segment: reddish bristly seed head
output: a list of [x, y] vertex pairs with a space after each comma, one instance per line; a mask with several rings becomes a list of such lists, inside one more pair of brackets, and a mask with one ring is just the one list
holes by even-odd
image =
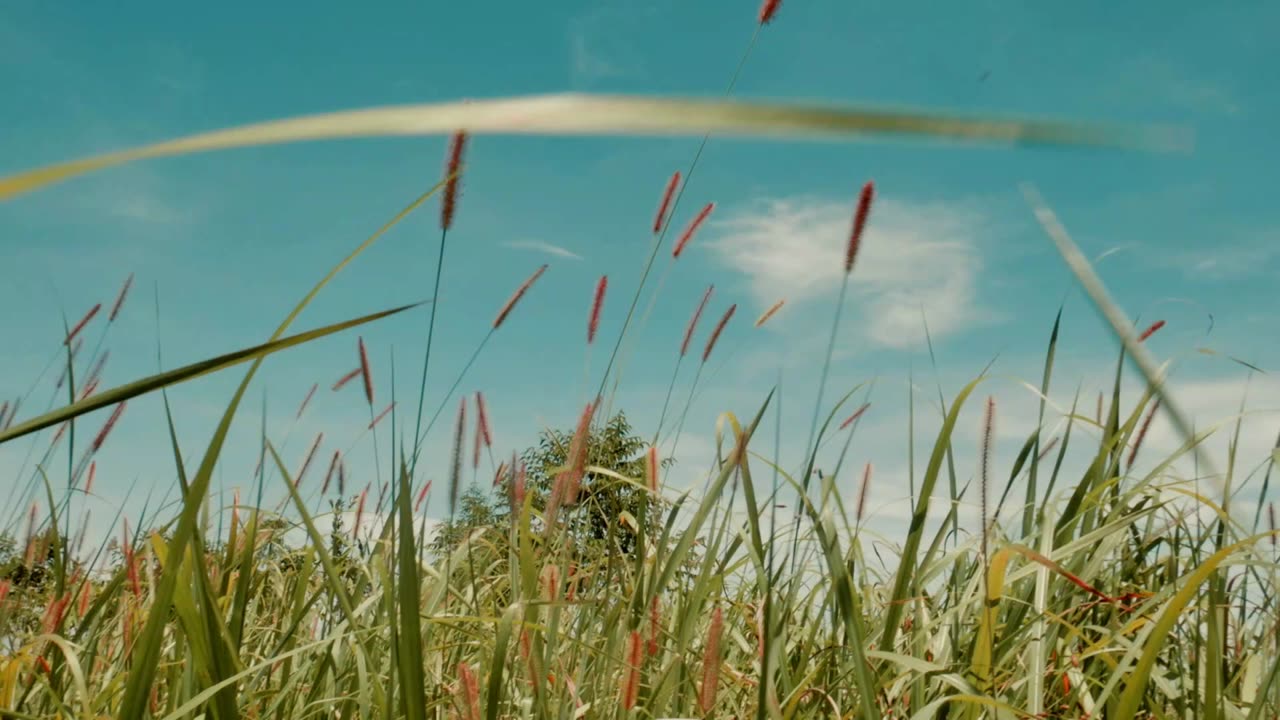
[[115, 409], [94, 440], [91, 447], [94, 452], [98, 451], [121, 416], [128, 402], [122, 402], [115, 407]]
[[370, 430], [374, 429], [378, 423], [392, 411], [396, 403], [393, 401], [376, 416], [369, 424], [367, 429]]
[[134, 274], [130, 273], [115, 300], [108, 318], [109, 323], [114, 322], [118, 315], [125, 301], [134, 280]]
[[456, 510], [461, 481], [463, 444], [465, 435], [466, 409], [466, 398], [462, 397], [460, 404], [455, 429], [454, 442], [451, 465], [449, 490], [450, 500], [450, 518]]
[[421, 489], [415, 503], [414, 513], [416, 514], [420, 511], [423, 504], [428, 496], [432, 484], [432, 480], [428, 480]]
[[515, 472], [515, 477], [513, 482], [512, 491], [513, 513], [518, 511], [523, 506], [526, 496], [527, 470], [523, 461], [520, 461]]
[[603, 275], [599, 280], [595, 289], [593, 300], [589, 316], [587, 340], [588, 345], [592, 344], [597, 333], [600, 317], [607, 288], [608, 280], [607, 275]]
[[495, 318], [492, 326], [494, 330], [498, 329], [503, 323], [519, 301], [523, 296], [548, 268], [548, 264], [544, 264], [538, 269], [527, 279], [523, 283], [504, 304]]
[[1058, 443], [1060, 439], [1059, 437], [1055, 436], [1044, 446], [1037, 457], [1036, 461], [1039, 462], [1043, 460], [1048, 454]]
[[327, 494], [329, 488], [340, 461], [341, 457], [340, 451], [335, 450], [332, 459], [325, 476], [321, 490], [321, 495]]
[[993, 396], [988, 396], [984, 417], [980, 464], [980, 497], [983, 528], [982, 539], [982, 554], [984, 559], [989, 558], [987, 545], [988, 541], [988, 523], [991, 519], [988, 513], [989, 489], [989, 476], [996, 409], [996, 403]]
[[474, 434], [473, 447], [473, 471], [478, 470], [481, 458], [481, 452], [483, 441], [483, 435], [479, 426], [479, 418], [477, 418], [476, 427]]
[[781, 0], [764, 0], [760, 8], [758, 16], [759, 24], [764, 25], [772, 21], [778, 10], [781, 4]]
[[96, 473], [96, 461], [92, 461], [90, 465], [84, 489], [84, 493], [88, 495], [92, 493], [92, 488]]
[[863, 477], [861, 483], [856, 511], [857, 522], [861, 522], [865, 516], [866, 502], [868, 498], [870, 483], [873, 471], [873, 464], [867, 463], [865, 467]]
[[374, 393], [370, 367], [367, 352], [362, 337], [358, 337], [358, 347], [360, 362], [360, 369], [363, 381], [364, 389], [368, 404], [372, 407], [374, 399]]
[[702, 357], [702, 362], [706, 363], [726, 325], [736, 310], [736, 304], [732, 304], [719, 321], [712, 333], [704, 350]]
[[338, 467], [337, 484], [339, 496], [345, 499], [345, 462], [340, 458], [338, 462]]
[[863, 187], [861, 191], [846, 252], [845, 265], [845, 272], [847, 276], [852, 271], [875, 193], [874, 184], [868, 181]]
[[295, 479], [294, 483], [295, 487], [301, 484], [302, 480], [306, 473], [323, 439], [323, 432], [320, 432], [315, 439]]
[[1167, 321], [1161, 320], [1155, 322], [1143, 331], [1139, 336], [1137, 342], [1141, 343], [1145, 341], [1158, 331], [1165, 326], [1166, 322]]
[[681, 178], [681, 173], [677, 170], [669, 180], [665, 188], [653, 225], [653, 231], [655, 235], [660, 233], [665, 222], [668, 210], [679, 185]]
[[650, 446], [646, 454], [646, 479], [648, 487], [651, 492], [658, 492], [659, 480], [660, 465], [656, 446]]
[[686, 228], [675, 245], [672, 254], [673, 258], [678, 258], [682, 253], [688, 244], [693, 238], [699, 228], [709, 216], [715, 207], [715, 203], [713, 202], [706, 205]]
[[850, 416], [840, 425], [839, 430], [844, 430], [857, 421], [869, 408], [871, 404], [868, 403], [864, 404]]
[[356, 377], [362, 373], [362, 367], [357, 367], [340, 378], [332, 387], [332, 391], [338, 391]]
[[762, 326], [772, 318], [784, 305], [786, 301], [784, 298], [778, 301], [760, 316], [755, 323], [755, 327], [758, 328]]
[[459, 685], [459, 697], [461, 704], [462, 716], [467, 720], [481, 720], [478, 680], [470, 665], [464, 662], [458, 665]]
[[478, 417], [478, 424], [479, 430], [486, 448], [492, 448], [492, 440], [486, 404], [483, 394], [477, 390], [475, 395]]
[[302, 415], [318, 388], [318, 383], [314, 383], [305, 397], [298, 409], [296, 414], [295, 419], [300, 419]]
[[101, 308], [101, 302], [93, 306], [86, 314], [69, 332], [64, 341], [64, 345], [69, 345], [89, 322], [94, 318]]
[[1269, 530], [1271, 534], [1270, 540], [1273, 548], [1277, 545], [1277, 538], [1276, 531], [1277, 527], [1276, 522], [1276, 514], [1274, 502], [1268, 502], [1268, 514]]
[[699, 694], [699, 707], [703, 714], [710, 713], [714, 707], [717, 693], [720, 665], [720, 643], [723, 626], [722, 610], [717, 606], [712, 612], [704, 653], [702, 672], [702, 681]]
[[1127, 466], [1131, 468], [1135, 461], [1140, 448], [1160, 407], [1160, 399], [1156, 398], [1151, 407], [1136, 437], [1127, 460]]
[[0, 606], [2, 606], [8, 597], [11, 587], [10, 581], [7, 579], [2, 579], [0, 582]]
[[680, 350], [680, 357], [686, 355], [697, 324], [713, 293], [714, 285], [709, 285], [702, 298], [699, 304], [692, 315], [686, 329], [682, 342]]
[[356, 537], [359, 532], [363, 517], [364, 510], [368, 495], [369, 487], [367, 486], [362, 490], [358, 499], [354, 523], [353, 525], [352, 536]]
[[638, 698], [640, 669], [643, 658], [643, 644], [640, 632], [634, 629], [629, 635], [627, 657], [627, 668], [621, 690], [621, 703], [625, 711], [633, 709]]
[[110, 356], [110, 350], [105, 350], [95, 363], [88, 376], [87, 381], [92, 383], [100, 380], [106, 363]]
[[446, 184], [442, 195], [441, 216], [441, 228], [446, 231], [451, 228], [455, 214], [460, 180], [460, 169], [467, 138], [465, 132], [458, 132], [453, 135], [450, 143], [446, 171]]

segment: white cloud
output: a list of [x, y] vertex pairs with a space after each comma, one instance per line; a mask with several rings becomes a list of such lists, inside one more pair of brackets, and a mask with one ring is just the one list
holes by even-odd
[[[908, 348], [923, 341], [922, 308], [935, 339], [994, 318], [979, 305], [977, 277], [982, 267], [977, 242], [990, 225], [980, 211], [966, 205], [943, 203], [914, 203], [890, 198], [877, 200], [863, 238], [850, 290], [865, 315], [865, 333], [875, 345], [892, 348]], [[852, 216], [851, 203], [813, 198], [768, 199], [731, 213], [714, 223], [722, 235], [708, 244], [723, 264], [748, 276], [753, 294], [765, 308], [782, 296], [797, 304], [834, 295], [838, 291], [843, 273], [843, 259]]]
[[503, 243], [505, 247], [516, 249], [526, 249], [544, 253], [559, 257], [577, 260], [583, 260], [582, 256], [563, 247], [539, 240], [520, 240]]

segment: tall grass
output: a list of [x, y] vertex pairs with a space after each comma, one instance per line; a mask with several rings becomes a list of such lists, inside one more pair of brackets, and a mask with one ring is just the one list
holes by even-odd
[[[442, 187], [446, 192], [433, 293], [440, 287], [446, 233], [453, 223], [463, 135], [457, 134], [444, 178], [356, 248], [298, 304], [267, 343], [95, 393], [103, 353], [77, 359], [77, 345], [102, 305], [68, 328], [61, 349], [67, 405], [16, 423], [18, 402], [0, 409], [0, 444], [70, 428], [65, 483], [57, 490], [54, 441], [30, 477], [12, 478], [10, 533], [20, 543], [0, 585], [0, 717], [254, 718], [919, 717], [1273, 718], [1280, 703], [1280, 609], [1273, 507], [1266, 503], [1270, 462], [1249, 524], [1237, 507], [1239, 421], [1232, 432], [1230, 462], [1212, 490], [1176, 473], [1176, 460], [1200, 453], [1208, 435], [1195, 432], [1143, 343], [1159, 324], [1139, 334], [1119, 311], [1053, 214], [1036, 199], [1038, 218], [1122, 343], [1108, 413], [1091, 420], [1071, 410], [1051, 439], [1045, 402], [1013, 462], [991, 454], [994, 400], [987, 404], [979, 488], [982, 529], [966, 540], [958, 531], [962, 489], [953, 457], [954, 434], [985, 373], [948, 399], [939, 387], [940, 426], [921, 476], [910, 467], [911, 520], [902, 537], [881, 539], [867, 527], [868, 462], [856, 498], [842, 498], [835, 485], [869, 402], [827, 401], [823, 369], [803, 457], [785, 457], [760, 434], [767, 418], [780, 425], [781, 386], [743, 389], [758, 409], [748, 418], [722, 413], [705, 488], [682, 490], [660, 479], [658, 445], [667, 407], [653, 433], [642, 478], [586, 464], [586, 442], [618, 351], [644, 328], [628, 328], [666, 229], [710, 135], [705, 135], [681, 185], [673, 178], [654, 227], [655, 241], [597, 393], [589, 399], [548, 503], [539, 507], [516, 457], [496, 471], [509, 494], [510, 522], [478, 528], [443, 558], [429, 553], [422, 504], [431, 487], [417, 473], [422, 443], [487, 341], [547, 267], [539, 268], [507, 302], [422, 429], [430, 350], [425, 357], [411, 436], [405, 441], [395, 388], [385, 410], [376, 413], [370, 351], [358, 340], [358, 365], [338, 385], [361, 376], [373, 436], [387, 417], [391, 443], [364, 489], [346, 488], [346, 454], [335, 450], [319, 494], [331, 503], [325, 512], [301, 482], [322, 444], [318, 435], [293, 474], [264, 429], [251, 503], [223, 506], [210, 488], [229, 426], [256, 371], [267, 355], [401, 311], [409, 305], [285, 338], [294, 319], [337, 273]], [[745, 105], [579, 98], [487, 102], [320, 117], [216, 133], [0, 179], [0, 198], [132, 159], [250, 144], [371, 133], [600, 130], [906, 131], [981, 137], [1096, 142], [1110, 137], [1066, 127]], [[149, 505], [110, 545], [85, 549], [68, 513], [73, 493], [88, 492], [94, 458], [127, 400], [245, 362], [252, 363], [191, 476], [178, 449], [172, 416], [167, 419], [179, 501], [159, 512]], [[636, 487], [658, 503], [626, 519], [635, 533], [634, 554], [584, 552], [567, 528], [584, 473]], [[1143, 475], [1133, 462], [1156, 412], [1171, 416], [1187, 442]], [[852, 266], [864, 229], [875, 225], [869, 183], [854, 210], [850, 236], [833, 239], [833, 258], [845, 254], [845, 285], [859, 281]], [[456, 423], [448, 489], [451, 516], [459, 503], [467, 401], [463, 398]], [[75, 454], [75, 418], [111, 406], [115, 412], [80, 455]], [[731, 304], [708, 338], [675, 433], [677, 443], [706, 361], [737, 304]], [[478, 393], [472, 472], [493, 443], [483, 400]], [[1135, 361], [1146, 384], [1130, 407], [1121, 403], [1124, 360]], [[1060, 337], [1054, 320], [1039, 392], [1048, 395]], [[709, 288], [672, 360], [671, 394]], [[607, 280], [600, 278], [588, 322], [588, 345], [596, 339]], [[1016, 483], [1026, 485], [1016, 523], [1000, 522], [1007, 497]], [[831, 473], [811, 473], [824, 446], [844, 442]], [[1075, 477], [1064, 471], [1068, 449], [1088, 461]], [[275, 482], [287, 501], [273, 510], [261, 501]], [[908, 443], [917, 444], [914, 387], [909, 398]], [[108, 315], [114, 322], [133, 279], [130, 275]], [[758, 23], [774, 21], [780, 3], [765, 2]], [[313, 384], [294, 414], [299, 419], [317, 389]], [[832, 348], [845, 295], [833, 310]], [[83, 387], [75, 370], [94, 367]]]

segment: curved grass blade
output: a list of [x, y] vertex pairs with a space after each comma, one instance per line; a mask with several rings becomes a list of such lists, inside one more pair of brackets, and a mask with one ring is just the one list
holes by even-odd
[[342, 138], [454, 134], [461, 127], [470, 134], [653, 135], [727, 135], [847, 138], [870, 135], [900, 135], [1024, 145], [1102, 146], [1162, 150], [1189, 148], [1190, 133], [1174, 128], [1125, 128], [1044, 120], [968, 118], [914, 110], [896, 110], [645, 96], [591, 95], [569, 93], [430, 104], [378, 107], [277, 120], [204, 133], [150, 145], [52, 165], [0, 179], [0, 200], [85, 174], [139, 160], [234, 148]]
[[104, 392], [38, 417], [0, 433], [0, 444], [60, 423], [75, 417], [164, 388], [194, 379], [251, 360], [260, 360], [273, 353], [405, 311], [421, 304], [414, 303], [338, 323], [191, 364], [177, 369], [157, 374]]

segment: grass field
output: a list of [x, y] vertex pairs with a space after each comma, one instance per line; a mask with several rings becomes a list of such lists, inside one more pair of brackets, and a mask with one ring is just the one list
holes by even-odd
[[[498, 464], [495, 519], [464, 534], [444, 553], [430, 552], [421, 503], [428, 490], [419, 464], [435, 464], [453, 516], [459, 505], [464, 466], [523, 449], [492, 447], [479, 398], [463, 397], [457, 415], [424, 404], [427, 385], [458, 388], [471, 365], [452, 377], [430, 372], [430, 338], [419, 385], [375, 402], [365, 343], [352, 337], [361, 365], [343, 380], [364, 385], [370, 428], [388, 429], [378, 468], [348, 469], [343, 455], [308, 455], [301, 468], [286, 467], [273, 437], [263, 436], [253, 495], [220, 505], [210, 487], [230, 424], [259, 366], [271, 354], [407, 310], [398, 308], [290, 336], [292, 322], [330, 280], [412, 211], [440, 202], [440, 259], [430, 270], [439, 286], [468, 146], [489, 131], [616, 132], [843, 134], [869, 132], [1031, 143], [1133, 143], [1148, 136], [1061, 125], [772, 106], [573, 97], [450, 105], [314, 118], [211, 134], [1, 178], [3, 200], [76, 175], [151, 157], [327, 137], [453, 133], [444, 177], [360, 245], [294, 308], [267, 343], [115, 388], [97, 388], [105, 352], [78, 348], [85, 329], [129, 310], [129, 285], [70, 327], [57, 356], [66, 406], [20, 419], [14, 404], [0, 410], [0, 444], [36, 437], [44, 450], [30, 474], [5, 480], [10, 500], [0, 558], [0, 718], [651, 718], [963, 717], [1275, 719], [1280, 707], [1280, 587], [1270, 458], [1236, 458], [1217, 469], [1144, 341], [1161, 326], [1136, 327], [1124, 317], [1053, 214], [1030, 188], [1027, 194], [1045, 231], [1121, 343], [1110, 396], [1057, 417], [1017, 430], [1026, 441], [1016, 458], [991, 458], [991, 435], [1000, 411], [978, 377], [951, 396], [938, 389], [942, 429], [929, 439], [904, 432], [929, 458], [910, 478], [881, 478], [844, 450], [860, 426], [856, 388], [828, 388], [824, 366], [803, 458], [777, 456], [778, 387], [747, 389], [756, 413], [722, 416], [705, 486], [671, 486], [653, 444], [603, 465], [593, 439], [612, 411], [615, 382], [663, 289], [650, 274], [669, 248], [676, 257], [700, 225], [669, 224], [702, 150], [665, 189], [652, 229], [652, 249], [634, 297], [623, 328], [599, 328], [597, 309], [610, 290], [602, 277], [589, 314], [588, 345], [610, 359], [598, 389], [567, 441], [546, 493], [527, 487], [520, 457]], [[93, 492], [96, 453], [129, 400], [244, 363], [250, 367], [203, 453], [175, 464], [177, 511], [143, 515], [95, 547], [67, 511], [74, 497]], [[680, 432], [725, 323], [771, 320], [702, 315], [699, 305], [677, 356], [697, 373], [685, 397], [674, 373], [659, 427], [636, 428], [642, 438]], [[909, 483], [913, 517], [901, 536], [878, 539], [864, 530], [866, 487], [873, 482]], [[857, 281], [862, 228], [875, 223], [875, 185], [869, 181], [850, 205], [850, 233], [831, 242], [844, 259], [844, 288]], [[625, 545], [588, 541], [575, 519], [603, 511], [578, 495], [602, 486], [625, 488], [632, 505], [606, 510], [603, 522], [625, 528]], [[1186, 441], [1178, 452], [1136, 473], [1134, 462], [1155, 414], [1166, 413]], [[974, 482], [955, 466], [953, 442], [961, 412], [982, 412], [985, 438]], [[543, 279], [539, 269], [497, 311], [489, 335], [498, 332]], [[419, 453], [436, 420], [455, 437], [450, 462]], [[1047, 327], [1041, 393], [1053, 383], [1059, 327]], [[99, 429], [66, 433], [74, 417], [115, 407]], [[980, 507], [981, 531], [962, 531], [960, 505]], [[1138, 402], [1121, 403], [1130, 364], [1142, 382]], [[840, 495], [835, 477], [861, 477], [860, 495]], [[834, 348], [846, 295], [842, 289], [829, 342]], [[264, 493], [284, 490], [287, 499], [275, 507], [260, 501]], [[779, 3], [765, 2], [759, 24], [766, 25]]]

